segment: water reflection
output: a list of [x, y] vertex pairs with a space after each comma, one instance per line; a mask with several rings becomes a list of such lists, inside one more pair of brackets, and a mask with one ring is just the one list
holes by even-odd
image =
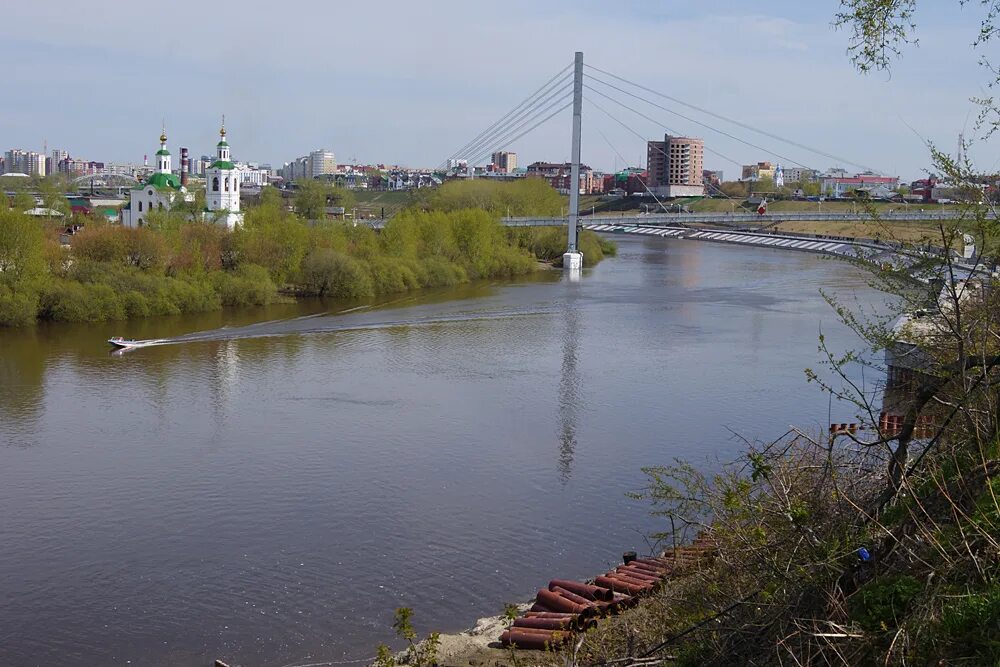
[[0, 331], [0, 420], [16, 428], [7, 440], [0, 439], [0, 446], [26, 447], [35, 444], [34, 427], [45, 405], [44, 385], [47, 355], [44, 342], [39, 340], [37, 333], [33, 328], [22, 332]]
[[577, 442], [576, 428], [580, 398], [580, 375], [578, 369], [578, 358], [581, 336], [579, 306], [577, 297], [578, 287], [574, 285], [567, 285], [568, 292], [561, 315], [562, 351], [562, 358], [559, 389], [559, 406], [558, 410], [560, 431], [559, 436], [560, 441], [558, 463], [561, 483], [565, 485], [572, 475], [572, 468]]

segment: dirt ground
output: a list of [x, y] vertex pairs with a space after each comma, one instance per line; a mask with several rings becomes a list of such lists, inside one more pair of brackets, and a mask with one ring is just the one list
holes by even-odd
[[916, 242], [929, 238], [934, 239], [938, 232], [931, 224], [924, 222], [899, 222], [885, 223], [863, 222], [832, 222], [790, 221], [776, 225], [773, 229], [777, 231], [869, 238], [879, 238], [883, 240], [897, 240], [907, 242]]

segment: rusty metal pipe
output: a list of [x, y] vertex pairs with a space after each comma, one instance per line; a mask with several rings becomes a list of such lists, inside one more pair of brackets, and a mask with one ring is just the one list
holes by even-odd
[[555, 612], [529, 611], [524, 613], [524, 617], [537, 617], [542, 618], [565, 619], [571, 619], [577, 617], [578, 614], [562, 612]]
[[550, 584], [550, 591], [558, 594], [574, 603], [585, 606], [589, 608], [597, 607], [598, 605], [596, 601], [589, 600], [586, 598], [576, 594], [559, 586], [552, 587]]
[[637, 586], [618, 579], [605, 576], [598, 576], [595, 580], [596, 584], [606, 588], [614, 592], [618, 592], [625, 593], [629, 595], [638, 595], [646, 592], [643, 587]]
[[559, 630], [575, 629], [575, 619], [555, 619], [531, 617], [517, 618], [513, 623], [513, 627], [518, 628], [538, 629]]
[[655, 586], [650, 582], [630, 577], [624, 574], [613, 571], [605, 573], [607, 577], [620, 580], [631, 585], [639, 587], [645, 591], [653, 588]]
[[634, 561], [627, 566], [628, 568], [650, 573], [656, 576], [662, 576], [669, 573], [669, 568], [657, 567]]
[[539, 589], [536, 596], [537, 601], [554, 611], [560, 611], [572, 613], [591, 615], [596, 611], [591, 607], [576, 603], [561, 595], [550, 591], [546, 589]]
[[650, 591], [654, 588], [654, 584], [640, 580], [631, 578], [616, 572], [607, 572], [606, 576], [623, 582], [642, 589], [640, 594], [644, 594]]
[[501, 643], [508, 646], [513, 645], [518, 648], [540, 650], [563, 643], [571, 637], [571, 633], [548, 630], [538, 630], [532, 631], [526, 628], [519, 628], [506, 631], [500, 636]]
[[660, 583], [662, 579], [662, 577], [646, 572], [638, 570], [634, 568], [623, 566], [617, 566], [614, 571], [629, 577], [642, 581], [646, 581], [654, 585]]
[[529, 611], [524, 614], [523, 618], [528, 619], [537, 619], [544, 620], [565, 621], [569, 622], [571, 627], [577, 630], [583, 631], [592, 626], [596, 622], [577, 614], [554, 612], [535, 612]]
[[570, 580], [556, 579], [552, 579], [549, 584], [550, 591], [557, 586], [581, 596], [589, 600], [609, 602], [613, 600], [613, 595], [606, 589], [593, 585]]

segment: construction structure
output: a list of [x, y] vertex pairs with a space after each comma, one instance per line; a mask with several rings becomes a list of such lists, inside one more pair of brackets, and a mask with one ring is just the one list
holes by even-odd
[[652, 193], [659, 197], [675, 198], [677, 197], [704, 196], [704, 141], [698, 138], [665, 135], [664, 141], [647, 141], [647, 186]]

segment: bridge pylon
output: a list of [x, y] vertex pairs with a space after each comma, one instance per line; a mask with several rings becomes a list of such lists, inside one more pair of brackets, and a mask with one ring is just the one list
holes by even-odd
[[563, 256], [563, 266], [565, 270], [578, 272], [582, 269], [583, 257], [577, 246], [577, 232], [579, 201], [582, 115], [583, 71], [583, 52], [576, 52], [574, 63], [573, 104], [571, 171], [569, 188], [570, 192], [568, 224], [568, 240], [566, 252]]

